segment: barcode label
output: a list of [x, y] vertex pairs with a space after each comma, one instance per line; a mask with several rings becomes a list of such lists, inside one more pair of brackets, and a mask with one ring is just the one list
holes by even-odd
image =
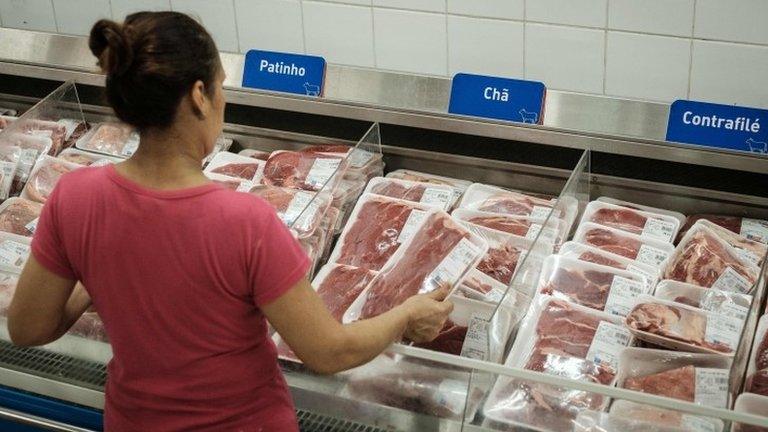
[[[742, 321], [746, 320], [749, 311], [748, 307], [742, 306], [738, 304], [731, 298], [730, 298], [728, 293], [720, 290], [712, 289], [705, 291], [702, 295], [700, 302], [700, 307], [705, 310], [737, 319]], [[743, 296], [750, 299], [749, 303], [751, 303], [751, 296], [745, 295]]]
[[351, 151], [351, 153], [348, 157], [351, 167], [356, 168], [361, 168], [368, 164], [374, 156], [374, 153], [362, 149], [356, 148]]
[[706, 406], [717, 408], [725, 408], [728, 400], [728, 370], [723, 369], [705, 368], [695, 368], [695, 403]]
[[526, 239], [530, 239], [532, 240], [536, 238], [536, 237], [542, 229], [542, 225], [540, 224], [531, 224], [525, 236]]
[[641, 235], [660, 239], [664, 241], [671, 242], [673, 239], [675, 229], [675, 225], [673, 222], [661, 219], [650, 217], [647, 220]]
[[[285, 224], [289, 226], [292, 226], [296, 220], [308, 206], [312, 201], [315, 195], [316, 194], [304, 191], [298, 191], [291, 200], [288, 207], [282, 215], [282, 219]], [[312, 212], [309, 209], [307, 213]]]
[[605, 321], [601, 321], [598, 326], [597, 330], [588, 351], [586, 359], [598, 364], [604, 364], [610, 366], [614, 372], [618, 367], [619, 356], [622, 349], [629, 345], [631, 338], [631, 334], [627, 328]]
[[488, 336], [488, 330], [489, 322], [485, 319], [476, 313], [473, 313], [468, 323], [467, 333], [461, 351], [460, 356], [482, 360], [488, 360], [489, 341]]
[[340, 164], [341, 160], [337, 158], [316, 158], [306, 178], [306, 183], [317, 189], [323, 187], [326, 183], [336, 172]]
[[20, 164], [33, 165], [38, 155], [38, 151], [35, 149], [22, 149], [20, 157]]
[[758, 267], [760, 262], [760, 258], [756, 254], [746, 249], [742, 249], [737, 247], [733, 249], [739, 257], [743, 260], [748, 262]]
[[636, 261], [654, 266], [658, 266], [664, 262], [668, 258], [669, 254], [667, 252], [646, 244], [642, 244], [640, 248], [637, 256], [635, 259]]
[[139, 134], [134, 131], [130, 135], [128, 140], [121, 151], [121, 155], [127, 157], [131, 157], [135, 152], [138, 148], [140, 140]]
[[40, 218], [35, 218], [26, 225], [25, 226], [25, 227], [29, 232], [34, 234], [35, 231], [38, 223], [38, 219]]
[[539, 206], [534, 205], [530, 213], [530, 217], [543, 220], [546, 219], [553, 210], [551, 207]]
[[424, 192], [420, 200], [421, 203], [438, 207], [444, 210], [451, 209], [453, 193], [450, 189], [446, 189], [427, 187]]
[[18, 254], [10, 250], [0, 248], [0, 264], [7, 265], [5, 266], [20, 267], [22, 264], [22, 257]]
[[768, 244], [768, 221], [765, 221], [756, 219], [744, 218], [741, 224], [740, 234], [748, 239]]
[[717, 314], [708, 314], [706, 325], [704, 341], [710, 344], [728, 347], [731, 351], [735, 351], [741, 332], [743, 321], [729, 316]]
[[645, 280], [649, 292], [652, 287], [655, 281], [656, 281], [657, 275], [653, 274], [645, 269], [639, 266], [630, 263], [626, 266], [626, 270], [637, 275], [642, 276]]
[[711, 421], [705, 418], [689, 415], [684, 413], [681, 418], [681, 427], [686, 430], [692, 432], [718, 432], [718, 429], [715, 424]]
[[0, 243], [0, 261], [4, 264], [16, 267], [22, 267], [30, 255], [30, 245], [21, 243], [11, 240], [5, 240]]
[[410, 213], [407, 218], [405, 223], [401, 229], [397, 241], [399, 243], [403, 243], [407, 241], [415, 234], [422, 224], [428, 212], [425, 211], [413, 209]]
[[427, 278], [423, 287], [419, 293], [421, 294], [432, 291], [443, 285], [453, 286], [459, 278], [475, 260], [480, 252], [479, 248], [466, 238], [462, 238], [446, 257], [442, 261], [430, 274]]
[[635, 305], [637, 297], [645, 292], [646, 284], [638, 281], [619, 276], [614, 276], [604, 310], [608, 313], [615, 315], [626, 316]]
[[712, 288], [726, 291], [747, 293], [751, 290], [752, 284], [743, 276], [736, 271], [731, 267], [726, 267], [725, 269], [711, 287]]

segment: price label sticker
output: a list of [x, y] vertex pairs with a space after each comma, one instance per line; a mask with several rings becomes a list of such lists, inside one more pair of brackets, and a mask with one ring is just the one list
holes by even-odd
[[586, 359], [598, 364], [606, 364], [611, 367], [614, 371], [618, 370], [618, 366], [619, 356], [622, 349], [628, 346], [631, 340], [631, 333], [625, 327], [614, 324], [607, 321], [601, 321], [587, 353]]
[[483, 360], [488, 360], [489, 344], [488, 334], [489, 322], [478, 314], [473, 313], [470, 318], [468, 325], [467, 334], [464, 341], [460, 356], [465, 357]]
[[31, 233], [34, 234], [38, 221], [39, 218], [35, 218], [26, 225], [25, 224], [25, 228]]
[[637, 297], [645, 292], [646, 284], [638, 281], [620, 276], [614, 276], [604, 310], [613, 315], [626, 316], [635, 305]]
[[675, 224], [671, 221], [650, 217], [647, 220], [642, 233], [643, 236], [657, 238], [664, 241], [671, 242], [675, 233]]
[[736, 271], [731, 267], [726, 267], [725, 269], [711, 287], [712, 288], [725, 291], [747, 293], [751, 290], [752, 284], [743, 276]]
[[480, 249], [466, 238], [462, 238], [445, 258], [441, 262], [439, 266], [433, 270], [427, 280], [430, 287], [425, 291], [424, 289], [420, 290], [421, 294], [432, 291], [445, 284], [446, 285], [452, 286], [457, 282], [459, 278], [475, 260], [480, 253]]
[[658, 266], [664, 262], [669, 256], [667, 252], [649, 245], [643, 244], [640, 248], [637, 256], [635, 260], [642, 263], [647, 264], [654, 266]]
[[538, 206], [534, 205], [530, 213], [530, 217], [536, 219], [544, 220], [552, 213], [553, 209], [550, 207], [542, 206]]
[[761, 220], [747, 218], [743, 218], [741, 225], [740, 234], [746, 238], [766, 244], [768, 244], [768, 222]]
[[695, 368], [695, 403], [706, 406], [717, 408], [724, 408], [727, 406], [729, 385], [728, 370], [711, 368]]
[[341, 163], [341, 159], [335, 158], [317, 158], [313, 163], [313, 165], [306, 177], [306, 183], [317, 189], [321, 189], [336, 172]]
[[743, 321], [732, 317], [713, 313], [714, 314], [708, 314], [706, 324], [704, 341], [710, 344], [722, 346], [729, 348], [732, 352], [736, 350], [743, 325]]
[[438, 207], [444, 210], [448, 210], [452, 204], [453, 191], [449, 189], [427, 187], [424, 192], [420, 200], [421, 203]]
[[413, 209], [408, 216], [405, 223], [401, 229], [397, 241], [399, 243], [403, 243], [408, 241], [417, 231], [421, 226], [427, 215], [427, 212], [421, 210]]
[[351, 167], [356, 168], [361, 168], [366, 166], [374, 157], [374, 153], [369, 151], [357, 148], [354, 148], [351, 152], [348, 157]]
[[[283, 222], [288, 226], [292, 226], [297, 219], [308, 207], [313, 200], [315, 194], [304, 191], [298, 191], [291, 200], [288, 207], [282, 215]], [[308, 214], [312, 210], [307, 210]]]

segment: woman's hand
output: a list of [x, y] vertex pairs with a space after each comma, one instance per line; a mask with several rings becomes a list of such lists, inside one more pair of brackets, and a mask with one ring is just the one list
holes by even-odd
[[443, 287], [430, 293], [414, 296], [405, 301], [401, 307], [406, 308], [408, 312], [409, 320], [404, 335], [405, 338], [416, 343], [421, 343], [430, 342], [438, 336], [453, 308], [453, 303], [449, 301], [444, 300], [450, 291], [450, 287]]

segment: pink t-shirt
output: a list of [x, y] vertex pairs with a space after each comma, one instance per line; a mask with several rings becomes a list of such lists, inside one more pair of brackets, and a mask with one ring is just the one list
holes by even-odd
[[67, 279], [83, 281], [104, 324], [115, 355], [108, 366], [104, 428], [109, 431], [213, 430], [218, 431], [297, 431], [294, 408], [276, 359], [276, 349], [268, 335], [266, 319], [258, 308], [280, 297], [308, 273], [309, 259], [269, 205], [252, 195], [235, 192], [213, 184], [176, 191], [149, 190], [123, 177], [111, 166], [80, 169], [62, 177], [48, 200], [39, 219], [32, 246], [33, 255], [45, 268]]

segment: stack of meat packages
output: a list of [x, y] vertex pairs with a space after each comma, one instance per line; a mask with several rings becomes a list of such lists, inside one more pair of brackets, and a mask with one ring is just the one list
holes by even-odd
[[[587, 205], [573, 239], [557, 248], [557, 254], [546, 257], [539, 277], [533, 305], [525, 319], [506, 363], [511, 366], [609, 385], [613, 385], [725, 409], [729, 402], [729, 368], [747, 318], [766, 251], [765, 239], [768, 223], [759, 220], [713, 216], [686, 217], [678, 213], [602, 197]], [[526, 425], [545, 430], [568, 430], [581, 413], [608, 409], [609, 401], [597, 395], [517, 380], [499, 379], [483, 410], [489, 425]], [[621, 417], [653, 419], [657, 423], [689, 430], [722, 430], [723, 423], [632, 404], [619, 404]], [[767, 364], [760, 363], [761, 354], [768, 350], [768, 341], [755, 342], [752, 385], [754, 392], [764, 391]], [[641, 363], [657, 366], [631, 369]], [[643, 351], [641, 356], [632, 357], [633, 350]], [[638, 343], [647, 348], [627, 348]]]

